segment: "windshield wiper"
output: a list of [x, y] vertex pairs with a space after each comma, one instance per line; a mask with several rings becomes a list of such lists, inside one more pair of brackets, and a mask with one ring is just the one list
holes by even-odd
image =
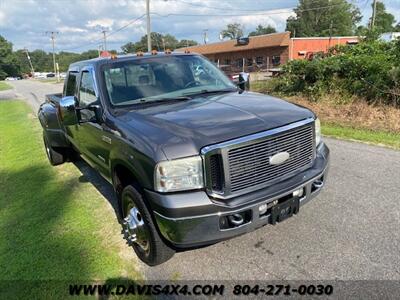
[[183, 94], [187, 96], [200, 95], [215, 94], [220, 93], [237, 92], [237, 89], [233, 88], [228, 88], [230, 89], [211, 90], [202, 90], [195, 92], [187, 93], [185, 93]]
[[168, 101], [183, 101], [190, 100], [193, 98], [186, 96], [179, 96], [177, 97], [170, 97], [150, 98], [146, 99], [148, 98], [137, 99], [130, 101], [125, 101], [124, 104], [125, 105], [129, 104], [132, 105], [144, 104], [157, 103]]

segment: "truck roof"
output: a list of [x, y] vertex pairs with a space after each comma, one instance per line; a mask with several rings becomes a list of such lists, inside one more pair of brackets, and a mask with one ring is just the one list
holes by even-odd
[[152, 57], [169, 56], [198, 55], [193, 53], [175, 52], [156, 52], [150, 53], [146, 52], [146, 53], [131, 54], [123, 55], [115, 55], [108, 57], [101, 57], [88, 60], [80, 61], [73, 63], [69, 66], [69, 70], [74, 69], [78, 69], [84, 66], [93, 66], [96, 68], [111, 61], [127, 61], [136, 59], [140, 59]]

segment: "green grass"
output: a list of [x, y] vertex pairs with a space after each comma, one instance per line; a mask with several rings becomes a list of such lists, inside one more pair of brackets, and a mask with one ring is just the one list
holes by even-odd
[[58, 82], [56, 77], [55, 79], [53, 76], [53, 78], [41, 79], [37, 79], [37, 81], [44, 83], [53, 83], [51, 84], [63, 83], [64, 81], [64, 79], [60, 79]]
[[0, 81], [0, 91], [2, 91], [12, 89], [12, 87], [10, 85], [3, 81]]
[[333, 123], [322, 123], [322, 134], [333, 137], [364, 142], [386, 146], [396, 149], [400, 149], [400, 135], [398, 134], [388, 132], [367, 130], [368, 129], [360, 129], [338, 125]]
[[[82, 180], [82, 174], [71, 162], [57, 167], [51, 167], [47, 160], [42, 143], [42, 130], [37, 119], [23, 101], [0, 101], [0, 298], [7, 299], [18, 294], [18, 298], [32, 296], [38, 299], [60, 298], [60, 293], [67, 293], [69, 284], [98, 281], [112, 282], [121, 278], [132, 280], [140, 279], [135, 264], [135, 256], [132, 249], [125, 244], [114, 211], [104, 197], [86, 180]], [[27, 285], [36, 291], [23, 289]], [[54, 290], [57, 285], [61, 290]]]

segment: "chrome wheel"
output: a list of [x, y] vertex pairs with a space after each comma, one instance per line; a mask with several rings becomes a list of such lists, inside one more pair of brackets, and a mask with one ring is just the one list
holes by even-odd
[[139, 246], [141, 251], [148, 253], [150, 249], [149, 237], [149, 233], [147, 229], [142, 215], [135, 205], [133, 201], [129, 196], [126, 202], [124, 213], [124, 219], [123, 223], [125, 232], [128, 242], [133, 243], [138, 246]]

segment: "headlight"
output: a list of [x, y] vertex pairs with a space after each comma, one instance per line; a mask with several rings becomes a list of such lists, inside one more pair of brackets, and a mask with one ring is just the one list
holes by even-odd
[[160, 192], [167, 192], [187, 190], [198, 189], [204, 187], [203, 178], [203, 173], [202, 160], [200, 156], [186, 158], [160, 162], [156, 165], [155, 172], [155, 189]]
[[321, 128], [320, 121], [317, 117], [317, 119], [315, 119], [315, 136], [316, 146], [318, 146], [321, 140]]

